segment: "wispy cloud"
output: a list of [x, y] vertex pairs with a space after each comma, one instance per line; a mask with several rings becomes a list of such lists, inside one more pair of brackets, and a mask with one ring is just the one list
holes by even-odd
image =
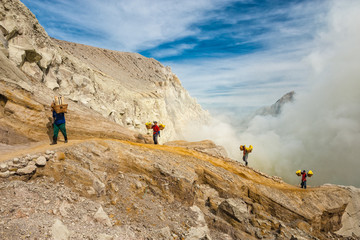
[[175, 47], [160, 49], [159, 49], [152, 54], [153, 57], [158, 59], [160, 58], [172, 56], [177, 56], [181, 54], [186, 50], [192, 50], [197, 45], [195, 44], [179, 44]]
[[[189, 36], [196, 35], [198, 29], [193, 24], [206, 18], [206, 12], [212, 9], [226, 4], [229, 1], [211, 0], [197, 0], [199, 1], [186, 0], [177, 2], [164, 0], [152, 1], [143, 0], [125, 1], [109, 0], [104, 2], [93, 0], [56, 0], [52, 1], [32, 0], [23, 0], [23, 2], [33, 10], [46, 30], [54, 37], [57, 38], [67, 36], [67, 40], [95, 45], [123, 51], [139, 51], [156, 46], [162, 43]], [[89, 32], [92, 36], [88, 36]]]

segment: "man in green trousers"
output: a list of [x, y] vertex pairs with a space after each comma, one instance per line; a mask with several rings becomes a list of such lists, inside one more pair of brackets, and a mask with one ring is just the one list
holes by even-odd
[[65, 125], [65, 114], [63, 113], [56, 113], [56, 112], [53, 107], [55, 105], [52, 105], [53, 117], [53, 125], [54, 129], [53, 142], [52, 141], [51, 145], [57, 144], [57, 141], [59, 130], [61, 131], [64, 137], [66, 143], [68, 142]]

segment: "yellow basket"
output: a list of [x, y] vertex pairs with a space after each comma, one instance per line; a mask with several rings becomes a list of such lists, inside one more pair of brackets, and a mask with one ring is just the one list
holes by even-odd
[[313, 174], [313, 173], [310, 169], [307, 174], [310, 178]]
[[301, 176], [301, 170], [297, 170], [299, 171], [296, 171], [296, 175]]
[[250, 153], [251, 151], [252, 153], [253, 147], [251, 144], [248, 148], [246, 147], [245, 146], [246, 151]]
[[159, 127], [160, 130], [162, 130], [166, 127], [165, 126], [164, 124], [160, 124]]
[[151, 129], [153, 125], [152, 122], [147, 122], [145, 125], [147, 129]]

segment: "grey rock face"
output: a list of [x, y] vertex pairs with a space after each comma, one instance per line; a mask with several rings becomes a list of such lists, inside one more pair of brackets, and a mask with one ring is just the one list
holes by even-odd
[[351, 197], [353, 201], [350, 202], [347, 206], [341, 220], [343, 224], [342, 228], [341, 229], [337, 231], [337, 233], [344, 236], [351, 237], [355, 234], [356, 236], [360, 237], [360, 190], [353, 187], [347, 187], [345, 188], [351, 191]]
[[230, 198], [231, 199], [227, 199], [220, 204], [219, 209], [221, 211], [230, 216], [234, 218], [240, 222], [244, 220], [243, 219], [247, 217], [248, 213], [248, 210], [247, 205], [242, 199], [238, 199]]

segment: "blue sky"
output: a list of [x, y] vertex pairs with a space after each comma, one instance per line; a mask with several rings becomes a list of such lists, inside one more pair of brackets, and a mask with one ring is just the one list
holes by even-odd
[[192, 96], [197, 98], [200, 104], [213, 113], [221, 112], [226, 115], [241, 116], [262, 106], [271, 104], [288, 91], [305, 91], [308, 85], [307, 76], [312, 70], [307, 57], [316, 49], [316, 38], [326, 26], [326, 17], [333, 1], [323, 0], [199, 0], [168, 1], [164, 0], [149, 1], [145, 0], [124, 1], [120, 0], [107, 0], [103, 1], [87, 0], [21, 0], [33, 12], [50, 36], [59, 39], [105, 48], [122, 51], [137, 52], [147, 57], [152, 57], [171, 67], [174, 73], [178, 75], [184, 86]]

